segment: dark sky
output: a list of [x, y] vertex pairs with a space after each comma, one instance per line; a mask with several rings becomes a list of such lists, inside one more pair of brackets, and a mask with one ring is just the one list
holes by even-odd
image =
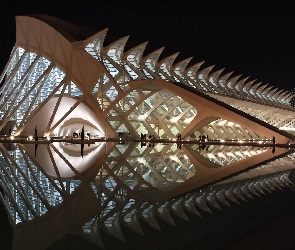
[[250, 76], [250, 80], [256, 80], [289, 90], [295, 88], [293, 73], [295, 69], [294, 59], [295, 53], [294, 47], [295, 41], [295, 2], [291, 1], [178, 1], [137, 1], [136, 5], [134, 1], [81, 1], [80, 5], [73, 1], [69, 2], [65, 1], [29, 4], [25, 1], [2, 8], [1, 18], [1, 46], [2, 50], [0, 66], [4, 67], [15, 40], [14, 15], [45, 14], [52, 15], [68, 21], [86, 25], [98, 31], [109, 27], [109, 33], [118, 38], [129, 35], [134, 45], [149, 41], [149, 51], [165, 46], [164, 56], [177, 52], [181, 52], [176, 61], [193, 56], [192, 64], [201, 61], [207, 62], [202, 67], [215, 65], [215, 71], [225, 67], [224, 73], [234, 71], [236, 75]]

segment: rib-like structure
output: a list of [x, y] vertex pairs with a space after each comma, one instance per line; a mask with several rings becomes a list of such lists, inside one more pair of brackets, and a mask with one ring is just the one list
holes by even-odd
[[[293, 167], [294, 153], [285, 147], [275, 148], [275, 143], [286, 144], [294, 139], [294, 111], [290, 102], [294, 95], [276, 88], [228, 73], [223, 73], [224, 69], [213, 71], [214, 66], [202, 67], [202, 62], [190, 66], [191, 58], [177, 62], [178, 53], [161, 59], [162, 48], [146, 54], [147, 42], [128, 49], [128, 36], [106, 44], [107, 29], [96, 33], [86, 28], [74, 25], [49, 16], [37, 15], [32, 16], [20, 16], [16, 18], [16, 42], [6, 66], [1, 74], [0, 125], [2, 136], [12, 135], [19, 138], [26, 138], [35, 133], [35, 137], [69, 138], [78, 135], [84, 138], [84, 132], [88, 137], [136, 139], [145, 134], [151, 138], [162, 139], [174, 139], [181, 136], [183, 141], [199, 139], [206, 141], [240, 142], [241, 144], [208, 145], [196, 144], [151, 143], [146, 146], [136, 143], [97, 143], [85, 146], [83, 159], [80, 154], [80, 145], [58, 142], [39, 145], [13, 143], [0, 145], [0, 183], [2, 190], [0, 198], [5, 207], [14, 230], [14, 249], [45, 249], [69, 233], [81, 235], [100, 247], [104, 247], [99, 231], [103, 230], [121, 241], [125, 240], [121, 228], [121, 224], [140, 234], [145, 234], [139, 223], [140, 219], [155, 229], [161, 230], [156, 219], [160, 218], [173, 225], [172, 213], [187, 221], [186, 211], [201, 216], [201, 210], [208, 212], [263, 195], [292, 185], [289, 177]], [[272, 148], [263, 147], [264, 143], [274, 142]], [[243, 142], [254, 142], [243, 147]]]

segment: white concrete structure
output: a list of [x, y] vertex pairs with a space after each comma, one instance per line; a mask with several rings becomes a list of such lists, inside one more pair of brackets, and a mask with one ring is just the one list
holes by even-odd
[[[173, 64], [178, 54], [173, 55], [158, 61], [163, 48], [143, 57], [147, 42], [124, 52], [128, 36], [104, 46], [107, 29], [96, 33], [49, 16], [34, 15], [16, 17], [16, 43], [9, 60], [1, 75], [2, 82], [0, 104], [0, 129], [5, 132], [11, 124], [14, 136], [27, 137], [33, 134], [37, 125], [39, 136], [69, 136], [80, 132], [82, 125], [92, 136], [117, 138], [120, 132], [137, 139], [142, 133], [163, 138], [176, 138], [180, 133], [185, 141], [205, 134], [211, 139], [243, 141], [259, 141], [275, 139], [279, 143], [287, 143], [294, 138], [294, 111], [290, 104], [291, 94], [265, 85], [237, 77], [230, 78], [231, 73], [221, 76], [222, 70], [211, 73], [212, 67], [200, 69], [202, 63], [187, 67], [191, 58]], [[270, 148], [229, 146], [211, 146], [203, 150], [199, 145], [183, 146], [181, 150], [175, 145], [165, 145], [159, 144], [154, 147], [141, 147], [135, 144], [104, 145], [100, 144], [85, 146], [85, 158], [80, 158], [78, 146], [59, 143], [38, 146], [38, 153], [34, 157], [34, 146], [17, 144], [8, 149], [1, 145], [0, 175], [3, 192], [0, 197], [7, 210], [11, 223], [14, 227], [14, 249], [42, 249], [51, 245], [67, 233], [80, 234], [100, 246], [99, 227], [121, 240], [124, 238], [120, 230], [120, 222], [139, 233], [143, 233], [137, 219], [141, 219], [157, 229], [156, 215], [173, 224], [170, 210], [186, 220], [183, 208], [197, 214], [194, 204], [205, 210], [209, 210], [206, 204], [218, 207], [218, 202], [226, 204], [255, 195], [262, 189], [267, 190], [291, 184], [288, 175], [293, 166], [293, 155], [288, 155], [288, 149], [279, 148], [274, 153]], [[258, 166], [258, 170], [227, 180], [226, 184], [216, 183], [220, 180]], [[211, 183], [211, 187], [202, 192], [195, 190]]]

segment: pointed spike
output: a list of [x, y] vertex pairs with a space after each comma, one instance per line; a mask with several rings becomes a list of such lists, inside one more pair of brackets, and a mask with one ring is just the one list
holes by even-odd
[[231, 206], [227, 200], [226, 201], [224, 191], [220, 191], [216, 193], [216, 196], [217, 200], [223, 204], [228, 207], [232, 207]]
[[144, 57], [142, 57], [142, 59], [144, 62], [150, 59], [156, 62], [157, 62], [159, 58], [165, 47], [162, 47], [160, 48]]
[[187, 211], [196, 215], [199, 217], [202, 217], [200, 213], [197, 211], [193, 201], [193, 199], [189, 202], [185, 202], [184, 207]]
[[211, 213], [213, 212], [209, 209], [209, 208], [204, 200], [204, 197], [200, 196], [201, 197], [197, 197], [196, 200], [195, 205], [204, 211]]
[[230, 76], [235, 72], [233, 71], [231, 72], [230, 72], [220, 77], [219, 77], [218, 81], [221, 82], [226, 82]]
[[161, 67], [163, 64], [169, 72], [172, 73], [171, 70], [173, 63], [176, 58], [179, 54], [179, 52], [178, 52], [176, 53], [175, 53], [163, 59], [157, 63], [158, 67]]
[[161, 230], [155, 217], [155, 213], [153, 207], [153, 205], [149, 204], [148, 204], [141, 208], [140, 207], [139, 214], [140, 212], [139, 218], [153, 228], [159, 231], [161, 231]]
[[197, 75], [200, 77], [203, 77], [205, 79], [209, 74], [215, 66], [216, 65], [212, 65], [208, 67], [205, 67], [207, 68], [200, 70], [202, 71], [199, 71]]
[[188, 58], [187, 58], [179, 62], [172, 66], [174, 67], [172, 67], [173, 71], [174, 71], [179, 68], [179, 71], [182, 73], [185, 69], [189, 63], [192, 59], [194, 57], [190, 57]]
[[229, 200], [238, 204], [240, 204], [236, 199], [233, 194], [233, 191], [231, 190], [226, 190], [225, 193], [226, 196]]
[[224, 70], [224, 69], [225, 68], [221, 69], [212, 73], [209, 75], [208, 74], [208, 79], [211, 83], [215, 82], [213, 83], [217, 82], [217, 80], [220, 75]]
[[232, 89], [235, 88], [233, 86], [236, 81], [242, 76], [242, 74], [237, 76], [236, 76], [229, 79], [226, 83], [227, 86]]
[[246, 201], [246, 200], [243, 195], [241, 191], [240, 187], [238, 187], [234, 189], [233, 192], [236, 197], [244, 201]]
[[167, 202], [166, 204], [158, 205], [155, 211], [155, 215], [162, 219], [168, 223], [174, 226], [176, 226], [175, 222], [174, 221], [171, 216], [170, 212], [167, 207], [168, 206]]
[[118, 224], [120, 223], [116, 224], [116, 228], [110, 227], [109, 227], [106, 225], [105, 224], [103, 228], [104, 230], [104, 231], [112, 236], [117, 239], [125, 243], [126, 243], [125, 237], [124, 236], [121, 230], [120, 224]]
[[203, 62], [200, 62], [191, 66], [185, 70], [185, 74], [189, 76], [192, 76], [194, 78], [196, 74], [201, 66], [205, 61], [201, 61]]
[[220, 210], [222, 210], [221, 208], [215, 199], [216, 198], [212, 195], [208, 195], [205, 200], [206, 200], [206, 202], [210, 204], [212, 206]]
[[144, 236], [144, 233], [140, 225], [138, 216], [136, 213], [131, 216], [131, 220], [130, 218], [126, 218], [126, 216], [120, 220], [120, 223], [136, 233], [138, 233], [140, 235]]

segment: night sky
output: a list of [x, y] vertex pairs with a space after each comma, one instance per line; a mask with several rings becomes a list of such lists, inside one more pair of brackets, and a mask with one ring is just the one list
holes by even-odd
[[250, 76], [249, 80], [256, 80], [291, 91], [295, 86], [295, 80], [293, 75], [295, 71], [295, 65], [294, 61], [295, 55], [295, 2], [291, 1], [179, 1], [135, 1], [84, 1], [78, 4], [74, 1], [47, 1], [47, 4], [36, 1], [29, 3], [25, 1], [18, 3], [5, 1], [1, 2], [0, 28], [1, 34], [0, 44], [1, 50], [0, 67], [2, 71], [8, 59], [15, 42], [15, 23], [14, 16], [19, 15], [45, 14], [54, 16], [70, 22], [81, 24], [99, 31], [109, 27], [109, 34], [117, 39], [130, 34], [130, 44], [136, 45], [149, 40], [148, 48], [149, 52], [165, 46], [162, 58], [180, 51], [175, 63], [188, 57], [194, 57], [190, 65], [204, 60], [203, 68], [215, 64], [214, 70], [225, 68], [224, 74], [234, 71], [232, 76], [241, 74], [245, 77]]
[[294, 48], [295, 40], [295, 2], [291, 1], [179, 1], [175, 3], [164, 1], [141, 1], [136, 4], [132, 1], [82, 1], [78, 5], [74, 1], [68, 2], [64, 1], [28, 4], [26, 0], [16, 4], [10, 3], [9, 7], [1, 7], [2, 11], [0, 18], [1, 22], [1, 56], [0, 67], [3, 68], [8, 58], [15, 41], [15, 30], [14, 15], [45, 14], [55, 16], [67, 21], [84, 25], [99, 31], [105, 28], [109, 28], [109, 34], [117, 39], [130, 34], [129, 40], [133, 46], [149, 40], [148, 48], [149, 52], [165, 46], [163, 56], [167, 56], [177, 52], [181, 52], [175, 62], [177, 62], [188, 57], [194, 57], [190, 65], [204, 60], [203, 68], [215, 64], [214, 70], [225, 68], [224, 73], [235, 71], [232, 76], [241, 74], [245, 77], [250, 76], [249, 80], [255, 80], [289, 90], [294, 88], [295, 52]]

